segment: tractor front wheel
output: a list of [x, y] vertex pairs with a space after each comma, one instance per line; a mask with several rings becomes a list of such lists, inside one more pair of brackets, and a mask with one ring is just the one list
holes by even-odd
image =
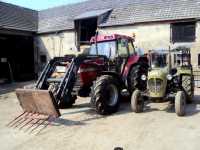
[[133, 112], [138, 113], [143, 112], [144, 106], [144, 101], [142, 97], [141, 92], [139, 90], [135, 90], [132, 95], [131, 100], [131, 108]]
[[92, 95], [91, 102], [92, 106], [94, 107], [98, 114], [105, 115], [113, 113], [117, 111], [119, 106], [119, 101], [120, 97], [119, 86], [118, 81], [113, 77], [109, 75], [104, 75], [100, 77], [99, 77], [94, 83], [92, 91]]
[[175, 111], [178, 116], [184, 116], [185, 114], [186, 100], [186, 96], [184, 92], [182, 91], [178, 91], [175, 97]]

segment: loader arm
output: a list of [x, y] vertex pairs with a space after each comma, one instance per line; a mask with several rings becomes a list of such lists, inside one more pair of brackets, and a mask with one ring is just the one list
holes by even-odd
[[72, 91], [75, 84], [80, 66], [85, 60], [93, 60], [101, 58], [105, 59], [104, 60], [105, 65], [108, 61], [106, 57], [105, 56], [89, 55], [80, 55], [72, 59], [70, 66], [61, 82], [56, 95], [56, 98], [60, 104], [60, 101], [64, 100], [64, 97], [69, 95]]
[[76, 56], [72, 55], [68, 55], [70, 56], [62, 57], [56, 57], [48, 62], [44, 69], [43, 70], [38, 80], [37, 81], [35, 88], [38, 89], [46, 89], [47, 87], [46, 88], [47, 84], [46, 86], [47, 82], [46, 84], [47, 79], [48, 79], [55, 69], [56, 65], [57, 64], [62, 61], [69, 62], [73, 61], [71, 60]]
[[[68, 102], [69, 99], [70, 101], [70, 96], [74, 87], [77, 77], [80, 66], [84, 61], [94, 61], [94, 62], [98, 59], [102, 59], [105, 65], [104, 64], [105, 67], [108, 61], [108, 60], [105, 56], [87, 55], [78, 55], [80, 56], [72, 57], [65, 57], [55, 58], [48, 63], [45, 68], [38, 80], [34, 89], [17, 89], [16, 92], [19, 101], [22, 108], [23, 108], [24, 112], [32, 113], [36, 113], [50, 116], [59, 117], [60, 115], [58, 105], [63, 102]], [[65, 73], [63, 77], [58, 79], [53, 78], [52, 80], [51, 76], [52, 74], [55, 70], [56, 65], [64, 61], [70, 62], [70, 66], [69, 64]], [[55, 90], [51, 90], [51, 88], [49, 88], [49, 82], [53, 82], [57, 84], [59, 86]]]

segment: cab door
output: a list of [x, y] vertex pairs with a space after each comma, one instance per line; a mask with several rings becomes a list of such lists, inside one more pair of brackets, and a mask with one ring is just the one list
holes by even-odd
[[137, 63], [139, 59], [139, 55], [136, 53], [133, 42], [132, 40], [128, 40], [127, 44], [128, 54], [127, 62], [126, 62], [123, 72], [123, 77], [127, 78], [125, 77], [127, 77], [130, 70], [133, 65]]
[[116, 61], [117, 71], [119, 74], [123, 74], [124, 69], [127, 63], [129, 55], [128, 48], [128, 40], [126, 39], [118, 39], [117, 44], [117, 54]]

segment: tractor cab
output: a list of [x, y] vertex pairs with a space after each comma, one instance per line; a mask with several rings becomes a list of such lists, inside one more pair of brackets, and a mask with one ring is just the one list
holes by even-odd
[[112, 34], [114, 35], [108, 35], [110, 36], [104, 35], [99, 35], [96, 37], [92, 37], [90, 43], [91, 41], [91, 48], [89, 54], [92, 55], [103, 55], [110, 59], [113, 59], [117, 57], [127, 57], [133, 54], [135, 54], [135, 50], [133, 42], [134, 42], [134, 39], [130, 37], [122, 35]]
[[149, 61], [151, 68], [151, 69], [162, 68], [167, 66], [167, 59], [168, 53], [165, 51], [161, 50], [159, 51], [150, 51], [149, 54]]
[[[102, 55], [107, 57], [109, 61], [109, 65], [110, 71], [118, 72], [116, 73], [120, 74], [122, 73], [125, 77], [126, 76], [128, 75], [128, 71], [132, 65], [133, 64], [139, 60], [139, 58], [143, 58], [136, 53], [135, 48], [133, 42], [134, 42], [134, 38], [128, 36], [116, 34], [111, 34], [113, 35], [98, 35], [91, 38], [91, 47], [89, 53], [89, 55]], [[127, 70], [126, 68], [127, 66]]]

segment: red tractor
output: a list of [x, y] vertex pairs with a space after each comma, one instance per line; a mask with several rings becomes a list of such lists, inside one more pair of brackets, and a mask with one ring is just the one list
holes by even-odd
[[86, 96], [91, 95], [91, 103], [98, 113], [102, 115], [113, 113], [117, 111], [122, 93], [125, 90], [131, 94], [136, 88], [140, 90], [145, 90], [147, 84], [140, 78], [144, 73], [146, 76], [148, 69], [148, 61], [146, 56], [139, 56], [135, 50], [133, 42], [134, 42], [134, 38], [122, 35], [114, 34], [112, 35], [98, 35], [91, 38], [91, 45], [88, 54], [81, 54], [77, 56], [73, 56], [58, 57], [51, 60], [46, 66], [35, 86], [34, 89], [18, 89], [16, 92], [21, 105], [25, 112], [30, 112], [39, 113], [47, 115], [52, 115], [56, 117], [60, 117], [59, 108], [67, 107], [71, 107], [77, 96]]

